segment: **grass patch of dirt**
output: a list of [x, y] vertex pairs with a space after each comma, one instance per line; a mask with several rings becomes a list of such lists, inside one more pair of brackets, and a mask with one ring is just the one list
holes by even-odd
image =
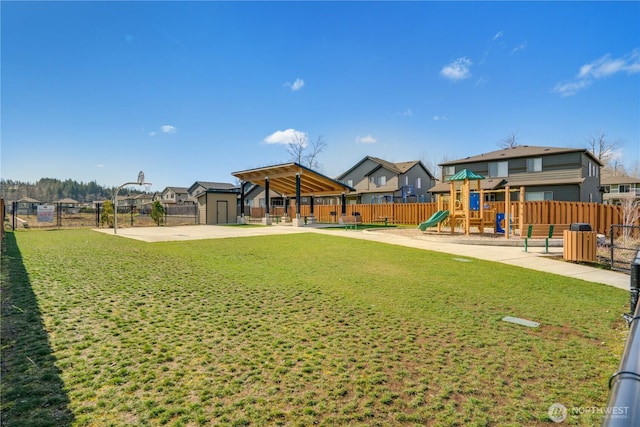
[[[451, 255], [314, 233], [182, 242], [144, 243], [85, 230], [32, 231], [8, 233], [4, 262], [13, 266], [3, 271], [3, 382], [2, 386], [3, 424], [18, 425], [28, 414], [15, 408], [18, 404], [53, 412], [46, 419], [55, 421], [57, 412], [64, 415], [61, 425], [257, 425], [549, 425], [548, 407], [557, 402], [569, 407], [605, 407], [608, 379], [617, 367], [628, 329], [620, 316], [627, 308], [628, 292], [569, 278], [474, 259], [460, 264]], [[25, 386], [36, 387], [43, 378], [12, 375], [9, 369], [34, 354], [41, 354], [35, 364], [51, 369], [39, 373], [59, 385], [54, 407], [23, 392]], [[531, 329], [500, 321], [506, 315], [527, 318], [541, 323], [541, 328]], [[597, 414], [569, 414], [569, 425], [598, 425]], [[12, 306], [25, 310], [34, 327], [21, 331], [23, 313]]]

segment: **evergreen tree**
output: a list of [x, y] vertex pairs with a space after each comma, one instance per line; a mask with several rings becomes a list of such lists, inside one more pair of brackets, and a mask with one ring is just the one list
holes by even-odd
[[156, 200], [157, 201], [154, 201], [151, 213], [151, 217], [156, 223], [159, 227], [164, 220], [165, 211], [164, 207], [160, 201]]
[[100, 216], [100, 222], [101, 226], [107, 225], [111, 229], [114, 225], [114, 208], [112, 203], [110, 200], [106, 200], [103, 205]]

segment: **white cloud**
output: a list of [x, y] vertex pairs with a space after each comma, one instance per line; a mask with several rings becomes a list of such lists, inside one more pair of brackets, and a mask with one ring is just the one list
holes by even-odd
[[472, 61], [465, 57], [462, 57], [457, 59], [451, 63], [443, 67], [440, 73], [444, 77], [456, 81], [465, 79], [471, 77], [470, 69], [469, 69], [472, 64]]
[[173, 134], [177, 132], [177, 128], [173, 126], [169, 125], [165, 125], [161, 126], [161, 131], [162, 133], [166, 133]]
[[503, 37], [503, 31], [499, 31], [499, 32], [495, 34], [492, 40], [494, 40], [494, 41], [499, 39]]
[[358, 136], [356, 139], [356, 143], [369, 144], [374, 144], [377, 140], [372, 135], [368, 135], [366, 136], [362, 136], [364, 137]]
[[398, 115], [406, 117], [410, 117], [413, 116], [412, 110], [409, 108], [407, 108], [407, 109], [403, 111], [398, 113]]
[[100, 168], [104, 168], [104, 165], [102, 164], [96, 164], [96, 167]]
[[147, 134], [151, 137], [155, 136], [156, 134], [156, 132], [154, 131], [150, 132]]
[[577, 76], [571, 81], [557, 84], [552, 91], [564, 96], [570, 96], [574, 95], [581, 90], [589, 86], [599, 79], [605, 78], [620, 73], [633, 74], [640, 73], [640, 49], [635, 49], [623, 57], [619, 58], [613, 58], [608, 54], [596, 60], [586, 64], [580, 67]]
[[293, 83], [289, 82], [284, 83], [284, 86], [288, 87], [293, 91], [298, 91], [304, 87], [305, 83], [303, 79], [297, 78]]
[[433, 117], [433, 121], [439, 121], [448, 120], [448, 117], [444, 115], [436, 115]]
[[293, 91], [297, 91], [303, 88], [305, 84], [304, 80], [297, 78], [291, 86], [291, 90]]
[[518, 52], [519, 51], [526, 49], [527, 45], [527, 42], [523, 42], [511, 50], [512, 55], [513, 54]]
[[268, 144], [288, 144], [299, 141], [303, 141], [303, 145], [306, 146], [307, 137], [306, 133], [299, 131], [290, 128], [282, 131], [277, 131], [263, 139]]

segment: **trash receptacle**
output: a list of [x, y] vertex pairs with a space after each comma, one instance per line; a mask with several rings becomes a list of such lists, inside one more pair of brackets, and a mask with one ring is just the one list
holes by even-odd
[[571, 231], [592, 231], [591, 225], [587, 223], [571, 223], [569, 227], [570, 232]]
[[597, 237], [590, 224], [586, 223], [571, 223], [568, 230], [564, 230], [563, 235], [563, 259], [570, 261], [575, 261], [596, 262]]

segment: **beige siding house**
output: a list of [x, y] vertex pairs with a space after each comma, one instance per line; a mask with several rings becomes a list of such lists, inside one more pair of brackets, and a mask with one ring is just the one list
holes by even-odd
[[640, 199], [640, 178], [623, 175], [614, 175], [601, 178], [601, 184], [603, 192], [603, 202], [609, 204], [617, 204], [624, 200], [633, 199]]
[[175, 204], [193, 204], [197, 201], [190, 195], [188, 189], [184, 187], [166, 187], [163, 191], [161, 195], [161, 202], [166, 205]]

